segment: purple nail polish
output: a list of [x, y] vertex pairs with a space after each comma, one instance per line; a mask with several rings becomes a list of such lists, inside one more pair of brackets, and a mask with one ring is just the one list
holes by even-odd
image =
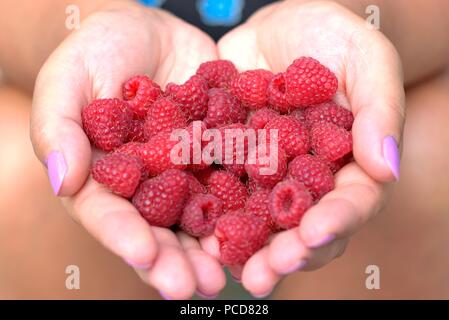
[[136, 269], [145, 270], [150, 268], [152, 264], [151, 263], [141, 264], [136, 264], [136, 263], [126, 259], [123, 260], [130, 266]]
[[67, 172], [67, 165], [64, 157], [62, 153], [58, 151], [52, 151], [48, 156], [46, 160], [46, 164], [49, 178], [54, 194], [58, 195], [62, 185], [65, 176]]
[[196, 295], [204, 299], [211, 300], [211, 299], [215, 299], [218, 295], [219, 294], [209, 295], [205, 294], [197, 290], [196, 293]]
[[398, 146], [396, 141], [394, 137], [390, 136], [388, 136], [384, 138], [383, 145], [383, 156], [388, 166], [392, 172], [397, 181], [398, 179], [399, 181], [400, 169], [400, 158]]
[[334, 240], [335, 239], [335, 235], [333, 234], [329, 234], [314, 243], [307, 245], [307, 247], [314, 249], [324, 246], [328, 244]]
[[161, 291], [159, 291], [159, 293], [164, 300], [172, 300], [172, 298], [168, 296], [164, 293]]
[[307, 265], [307, 261], [302, 259], [298, 261], [299, 262], [295, 264], [289, 268], [283, 271], [282, 274], [285, 275], [298, 271], [302, 269]]

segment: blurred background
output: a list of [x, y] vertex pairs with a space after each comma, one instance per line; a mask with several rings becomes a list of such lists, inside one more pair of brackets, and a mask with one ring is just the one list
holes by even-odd
[[[387, 207], [352, 239], [344, 255], [322, 269], [312, 272], [299, 272], [285, 278], [269, 298], [280, 299], [449, 299], [449, 70], [445, 69], [407, 89], [407, 120], [405, 130], [401, 178]], [[31, 102], [30, 92], [25, 92], [0, 80], [0, 299], [159, 299], [159, 295], [140, 281], [135, 272], [121, 260], [107, 251], [70, 218], [52, 192], [44, 168], [35, 157], [29, 138], [29, 121]], [[80, 272], [80, 289], [66, 289], [67, 269], [70, 265], [78, 265]], [[229, 284], [219, 298], [250, 298], [238, 284], [229, 279]], [[366, 288], [367, 266], [378, 266], [380, 273], [380, 289]]]

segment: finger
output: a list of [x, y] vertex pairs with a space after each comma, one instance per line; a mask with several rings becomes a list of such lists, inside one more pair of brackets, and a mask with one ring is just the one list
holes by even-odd
[[195, 275], [194, 271], [188, 258], [175, 235], [171, 230], [165, 228], [153, 227], [152, 229], [158, 242], [160, 248], [156, 259], [150, 270], [136, 270], [142, 280], [146, 283], [158, 289], [162, 297], [167, 300], [190, 299], [194, 293], [196, 286]]
[[270, 267], [268, 260], [269, 251], [268, 247], [264, 247], [252, 256], [245, 264], [242, 273], [242, 283], [246, 290], [248, 290], [254, 297], [259, 298], [263, 298], [269, 295], [280, 278], [274, 270]]
[[295, 228], [278, 233], [269, 244], [268, 251], [268, 260], [269, 264], [274, 271], [280, 275], [285, 275], [300, 270], [306, 266], [307, 262], [305, 258], [307, 255], [308, 249], [303, 243], [299, 235], [298, 228]]
[[[353, 57], [348, 67], [346, 88], [349, 101], [355, 116], [353, 128], [353, 150], [355, 159], [367, 173], [379, 181], [387, 182], [399, 179], [400, 165], [399, 145], [402, 139], [402, 134], [405, 117], [405, 99], [402, 70], [398, 54], [388, 40], [373, 31], [365, 31], [373, 34], [360, 36], [371, 37], [372, 41], [367, 43], [366, 38], [358, 40], [358, 36], [354, 37], [354, 43], [360, 42], [354, 49]], [[375, 91], [375, 98], [372, 96]]]
[[302, 240], [307, 247], [312, 248], [316, 248], [324, 245], [335, 239], [339, 239], [349, 237], [355, 232], [370, 218], [375, 214], [380, 211], [386, 200], [385, 193], [380, 184], [370, 178], [357, 164], [353, 163], [344, 167], [335, 177], [335, 189], [330, 192], [326, 195], [314, 206], [309, 209], [302, 219], [299, 228], [299, 233]]
[[224, 287], [226, 283], [226, 278], [223, 269], [217, 259], [211, 256], [202, 250], [197, 240], [189, 236], [183, 232], [179, 232], [178, 235], [179, 240], [186, 253], [193, 268], [196, 277], [197, 287], [196, 291], [199, 296], [210, 299], [216, 297]]
[[107, 248], [122, 258], [129, 264], [137, 268], [146, 268], [152, 265], [157, 254], [158, 248], [156, 241], [148, 223], [143, 219], [130, 202], [111, 193], [90, 178], [86, 183], [84, 188], [73, 197], [63, 199], [69, 211], [74, 219], [78, 221], [98, 240]]
[[212, 256], [216, 258], [218, 260], [220, 259], [220, 255], [219, 244], [218, 239], [213, 235], [205, 237], [204, 237], [199, 240], [202, 249]]
[[343, 254], [348, 243], [348, 239], [347, 238], [338, 240], [333, 241], [326, 245], [322, 247], [315, 249], [309, 250], [303, 258], [306, 263], [303, 269], [305, 271], [312, 271], [320, 268], [326, 265], [330, 262]]
[[90, 143], [82, 128], [81, 121], [81, 107], [87, 103], [85, 92], [79, 89], [79, 85], [88, 82], [82, 70], [71, 70], [72, 66], [68, 65], [57, 73], [49, 67], [44, 67], [36, 81], [31, 118], [31, 138], [35, 152], [42, 163], [46, 164], [51, 185], [56, 195], [66, 196], [74, 194], [82, 186], [88, 175], [90, 166], [91, 152]]

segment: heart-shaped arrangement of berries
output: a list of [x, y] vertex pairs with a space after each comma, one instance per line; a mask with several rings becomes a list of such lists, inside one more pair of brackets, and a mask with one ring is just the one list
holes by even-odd
[[239, 73], [231, 61], [219, 60], [203, 63], [192, 77], [182, 85], [168, 83], [164, 91], [147, 76], [135, 76], [123, 84], [123, 99], [97, 99], [82, 109], [83, 127], [92, 144], [108, 154], [96, 162], [92, 169], [92, 177], [116, 194], [130, 200], [150, 225], [180, 229], [197, 238], [214, 234], [218, 238], [222, 263], [226, 265], [242, 264], [266, 243], [270, 234], [297, 226], [308, 209], [334, 188], [334, 174], [342, 167], [352, 160], [352, 112], [331, 101], [338, 87], [337, 78], [329, 69], [311, 57], [302, 57], [295, 60], [283, 73], [275, 74], [266, 70], [251, 70]]

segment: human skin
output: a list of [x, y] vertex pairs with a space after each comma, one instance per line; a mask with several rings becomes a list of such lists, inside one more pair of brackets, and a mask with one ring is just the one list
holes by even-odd
[[[98, 34], [102, 35], [103, 30], [99, 30], [96, 39], [92, 28], [97, 23], [97, 19], [101, 20], [100, 24], [103, 23], [109, 25], [108, 19], [115, 14], [110, 12], [106, 14], [98, 14], [94, 15], [85, 21], [81, 30], [68, 38], [64, 42], [51, 57], [43, 69], [36, 85], [34, 108], [32, 133], [36, 150], [42, 161], [45, 161], [47, 155], [54, 146], [66, 143], [70, 145], [70, 137], [78, 142], [81, 141], [81, 150], [87, 151], [80, 154], [71, 153], [69, 146], [64, 149], [64, 154], [68, 163], [69, 170], [60, 191], [60, 195], [74, 195], [76, 196], [64, 201], [74, 217], [78, 220], [107, 247], [136, 266], [148, 266], [148, 260], [152, 260], [160, 250], [160, 244], [169, 251], [176, 247], [180, 249], [179, 243], [179, 239], [186, 239], [183, 235], [175, 239], [172, 233], [167, 234], [167, 231], [153, 228], [152, 233], [149, 232], [149, 228], [143, 226], [142, 219], [138, 216], [129, 214], [135, 210], [128, 206], [124, 207], [118, 206], [111, 206], [116, 203], [111, 199], [111, 195], [107, 194], [94, 183], [89, 180], [82, 189], [83, 193], [78, 191], [79, 187], [83, 184], [87, 174], [91, 156], [87, 140], [80, 130], [78, 122], [78, 129], [75, 130], [74, 121], [67, 121], [67, 119], [75, 120], [79, 113], [75, 115], [75, 111], [79, 112], [79, 108], [89, 100], [94, 97], [102, 97], [117, 96], [119, 91], [118, 85], [134, 73], [142, 73], [146, 72], [155, 77], [155, 80], [165, 84], [169, 75], [170, 79], [177, 82], [184, 81], [188, 74], [191, 74], [195, 68], [201, 61], [213, 59], [216, 55], [214, 47], [210, 45], [210, 40], [204, 40], [208, 37], [199, 36], [200, 40], [197, 48], [193, 48], [192, 51], [198, 51], [203, 53], [205, 57], [197, 57], [198, 60], [190, 59], [191, 66], [187, 66], [182, 64], [177, 64], [178, 68], [171, 68], [170, 63], [155, 63], [152, 67], [150, 61], [140, 61], [131, 56], [129, 57], [129, 61], [134, 61], [135, 70], [127, 64], [122, 73], [118, 67], [111, 71], [106, 69], [112, 65], [116, 66], [121, 64], [107, 59], [102, 61], [103, 65], [90, 68], [85, 74], [89, 74], [89, 71], [96, 70], [94, 79], [99, 80], [100, 86], [90, 83], [90, 88], [77, 97], [78, 92], [67, 90], [74, 87], [76, 83], [87, 83], [90, 77], [82, 78], [83, 71], [74, 77], [75, 69], [76, 63], [72, 64], [72, 69], [70, 69], [70, 61], [77, 62], [76, 56], [74, 57], [67, 53], [69, 50], [64, 48], [84, 47], [90, 41], [96, 42], [101, 38]], [[198, 244], [192, 239], [187, 239], [181, 243], [189, 243], [190, 248], [195, 248], [195, 250], [188, 250], [185, 252], [190, 252], [194, 251], [196, 256], [200, 254], [201, 258], [191, 258], [195, 254], [186, 255], [182, 250], [175, 250], [177, 254], [158, 254], [159, 259], [167, 262], [167, 257], [178, 257], [181, 265], [185, 264], [184, 273], [177, 276], [187, 280], [185, 281], [170, 282], [168, 274], [173, 271], [162, 267], [166, 264], [159, 262], [149, 271], [138, 271], [144, 279], [160, 289], [168, 296], [172, 298], [180, 298], [190, 296], [196, 288], [204, 293], [212, 295], [220, 290], [224, 282], [221, 272], [218, 270], [216, 261], [205, 255], [198, 248]], [[319, 266], [330, 260], [335, 254], [340, 252], [343, 244], [347, 241], [344, 235], [352, 233], [354, 230], [348, 230], [348, 220], [356, 218], [362, 221], [368, 220], [369, 215], [378, 210], [384, 199], [384, 192], [379, 192], [383, 196], [372, 197], [370, 202], [365, 204], [368, 208], [357, 208], [360, 212], [366, 214], [361, 217], [345, 215], [346, 219], [340, 220], [339, 232], [338, 236], [342, 240], [341, 242], [335, 241], [332, 245], [340, 243], [327, 251], [329, 254], [323, 258], [319, 253], [320, 251], [316, 249], [318, 260], [308, 256], [309, 261], [308, 268], [314, 268], [314, 261], [318, 262], [315, 267]], [[392, 176], [391, 171], [385, 165], [384, 159], [381, 159], [378, 154], [371, 158], [363, 152], [356, 151], [356, 158], [360, 158], [360, 164], [365, 163], [367, 173], [371, 173], [379, 181], [392, 181]], [[154, 22], [161, 18], [160, 22], [168, 20], [174, 22], [165, 24], [164, 33], [175, 25], [182, 26], [178, 28], [174, 27], [174, 34], [187, 26], [176, 19], [164, 14], [159, 11], [157, 15], [151, 15], [151, 19], [143, 19], [147, 28], [157, 30], [159, 24]], [[396, 139], [400, 141], [400, 131], [401, 119], [395, 116], [395, 112], [403, 110], [403, 100], [400, 93], [391, 95], [399, 100], [394, 103], [388, 103], [385, 105], [401, 105], [398, 109], [390, 110], [390, 114], [394, 117], [385, 116], [380, 118], [389, 119], [384, 127], [388, 129], [394, 128], [392, 134], [397, 135]], [[400, 69], [395, 52], [389, 48], [389, 44], [381, 39], [380, 35], [376, 35], [376, 42], [384, 42], [384, 47], [387, 47], [387, 54], [394, 57], [390, 60], [386, 61], [388, 67], [385, 73], [387, 76], [393, 69], [392, 82], [397, 84], [401, 82]], [[140, 239], [141, 243], [137, 245], [146, 248], [143, 250], [127, 244], [129, 240], [134, 238], [127, 236], [127, 232], [123, 232], [118, 235], [115, 231], [116, 226], [121, 224], [125, 219], [130, 227], [129, 234], [135, 234], [136, 229], [131, 226], [139, 227], [142, 235]], [[368, 189], [379, 190], [378, 183], [371, 179], [357, 168], [357, 171], [352, 170], [353, 175], [348, 177], [355, 177], [353, 173], [362, 173], [362, 188], [357, 191], [362, 192], [363, 186], [369, 186]], [[200, 281], [200, 279], [196, 279], [202, 272], [204, 264], [215, 271], [218, 281]], [[107, 209], [102, 203], [108, 203], [110, 207], [115, 207], [112, 217], [109, 213], [107, 219], [108, 224], [101, 223], [106, 220], [95, 220], [95, 218], [100, 219], [105, 219]], [[59, 107], [59, 111], [55, 113], [55, 104], [61, 101], [71, 101], [74, 106], [63, 108]], [[244, 281], [244, 285], [255, 295], [262, 295], [267, 292], [251, 288], [251, 285]], [[225, 51], [223, 43], [225, 40], [231, 38], [238, 39], [238, 34], [232, 33], [221, 41], [220, 52]], [[98, 58], [97, 53], [102, 53], [102, 58], [106, 56], [110, 51], [106, 46], [102, 52], [92, 52], [92, 56]], [[181, 75], [174, 75], [167, 70], [182, 70], [186, 72]], [[250, 66], [240, 63], [239, 59], [233, 59], [240, 68], [247, 68]], [[179, 32], [189, 39], [189, 46], [191, 46], [191, 33], [187, 32]], [[155, 38], [151, 38], [151, 31], [149, 38], [143, 40], [144, 43], [149, 43], [154, 44]], [[285, 67], [286, 61], [281, 62], [277, 61], [278, 65], [272, 69]], [[134, 22], [141, 19], [133, 19], [132, 23], [126, 24], [126, 29], [132, 27]], [[188, 261], [199, 261], [205, 259], [205, 263], [203, 262], [191, 265]], [[106, 227], [99, 230], [98, 225], [105, 226], [110, 226], [109, 233]], [[123, 30], [121, 29], [113, 33], [115, 35], [123, 34]], [[63, 64], [65, 65], [68, 61], [68, 69], [60, 69]], [[67, 138], [65, 141], [58, 141], [58, 136]], [[255, 267], [263, 267], [263, 263], [255, 263]], [[155, 269], [163, 270], [162, 275], [158, 274]], [[152, 57], [157, 56], [153, 50], [149, 55]], [[191, 31], [195, 34], [194, 29], [190, 27], [186, 30]], [[183, 41], [177, 41], [181, 38], [176, 38], [176, 45]], [[138, 34], [139, 40], [146, 37]], [[399, 122], [399, 125], [390, 125], [396, 121]], [[47, 88], [58, 88], [52, 92]], [[336, 206], [330, 198], [331, 202], [328, 205]], [[97, 193], [94, 197], [85, 195]], [[316, 219], [320, 219], [319, 214], [315, 214]], [[135, 11], [131, 10], [133, 14], [140, 15]], [[356, 180], [355, 184], [359, 185], [360, 180]], [[103, 71], [104, 77], [98, 77]], [[257, 13], [252, 21], [257, 20]], [[278, 35], [277, 37], [280, 42], [282, 37]], [[383, 96], [383, 91], [378, 91], [381, 96]], [[61, 133], [61, 128], [68, 131]], [[114, 22], [121, 20], [122, 16], [118, 19], [114, 20]], [[121, 43], [117, 38], [115, 44]], [[161, 50], [164, 51], [164, 45], [161, 45]], [[356, 194], [357, 189], [350, 192]], [[295, 260], [299, 257], [291, 255]], [[266, 24], [268, 30], [271, 24]], [[111, 46], [115, 49], [113, 40]], [[84, 58], [87, 52], [82, 52]], [[338, 229], [335, 224], [331, 227]], [[85, 32], [83, 37], [83, 30], [90, 30]], [[200, 46], [202, 50], [195, 50]], [[203, 50], [209, 46], [210, 50]], [[329, 63], [330, 67], [336, 64]], [[355, 185], [352, 179], [350, 184]], [[119, 8], [118, 13], [123, 13]], [[226, 57], [226, 52], [221, 55]], [[262, 62], [261, 66], [267, 67]], [[61, 109], [63, 109], [62, 113], [58, 114]], [[331, 62], [323, 59], [323, 62]], [[79, 73], [79, 67], [75, 70]], [[273, 18], [272, 23], [277, 21]], [[227, 48], [232, 48], [231, 44]], [[126, 54], [131, 54], [127, 50]], [[298, 55], [293, 55], [291, 59]], [[62, 71], [63, 78], [60, 77]], [[53, 122], [48, 120], [53, 118]], [[345, 180], [341, 180], [343, 185]], [[171, 50], [165, 50], [166, 53]], [[187, 52], [182, 51], [184, 55]], [[96, 59], [87, 59], [91, 61]], [[107, 63], [109, 66], [104, 67]], [[160, 34], [162, 32], [154, 32]], [[67, 122], [67, 126], [63, 125]], [[375, 143], [379, 144], [379, 140]], [[352, 229], [356, 229], [355, 225]], [[251, 282], [251, 278], [247, 281]], [[180, 292], [178, 296], [176, 292]], [[363, 161], [364, 156], [366, 161]], [[362, 155], [357, 156], [358, 153]], [[148, 246], [149, 243], [153, 244]]]

